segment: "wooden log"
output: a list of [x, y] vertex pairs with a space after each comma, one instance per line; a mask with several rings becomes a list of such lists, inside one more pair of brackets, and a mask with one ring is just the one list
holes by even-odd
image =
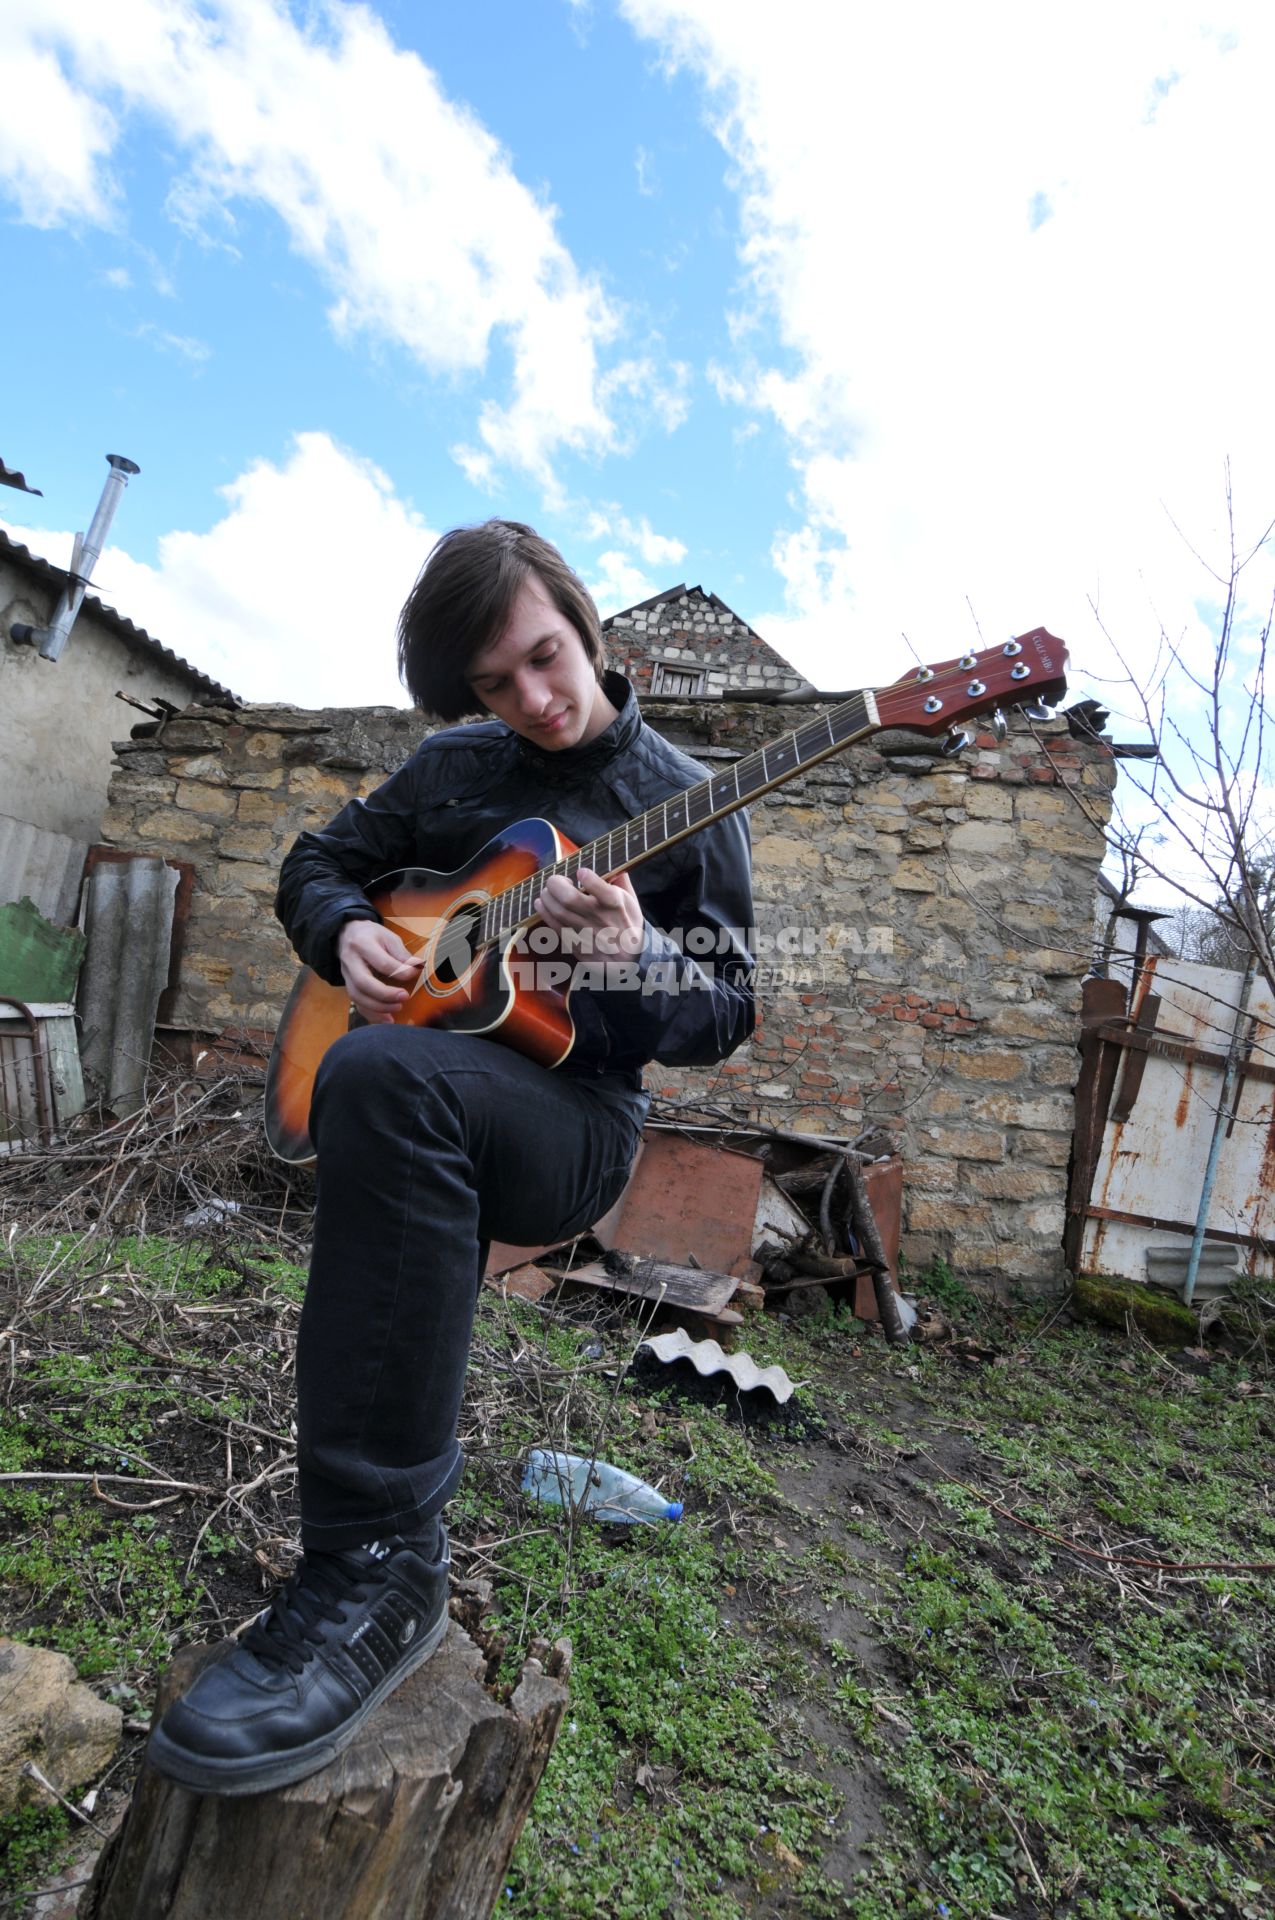
[[[484, 1685], [488, 1657], [454, 1616], [439, 1650], [381, 1704], [343, 1755], [326, 1768], [287, 1788], [244, 1797], [198, 1796], [143, 1768], [124, 1824], [101, 1855], [80, 1911], [81, 1920], [222, 1920], [241, 1915], [257, 1920], [489, 1920], [568, 1701], [569, 1642], [537, 1643], [506, 1706]], [[220, 1649], [195, 1649], [178, 1656], [161, 1681], [156, 1717]], [[474, 1625], [490, 1591], [477, 1582], [470, 1589]]]

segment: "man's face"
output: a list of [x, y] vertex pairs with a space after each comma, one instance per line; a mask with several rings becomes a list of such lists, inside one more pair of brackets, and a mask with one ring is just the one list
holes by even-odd
[[498, 638], [472, 659], [466, 678], [484, 707], [526, 740], [547, 752], [587, 744], [604, 731], [616, 714], [597, 679], [577, 630], [551, 601], [537, 575], [529, 574], [516, 598], [507, 625]]

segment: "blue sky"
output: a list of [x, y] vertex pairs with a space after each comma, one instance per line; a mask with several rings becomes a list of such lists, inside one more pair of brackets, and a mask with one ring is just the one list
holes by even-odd
[[[1078, 679], [1118, 673], [1091, 602], [1136, 670], [1149, 661], [1162, 624], [1191, 653], [1207, 646], [1210, 582], [1186, 544], [1221, 558], [1228, 458], [1242, 536], [1275, 515], [1268, 256], [1275, 32], [1269, 7], [1235, 3], [884, 8], [844, 0], [489, 0], [287, 5], [285, 0], [4, 0], [0, 45], [9, 81], [0, 155], [7, 381], [0, 454], [43, 488], [43, 500], [0, 495], [7, 522], [56, 561], [93, 510], [109, 449], [139, 461], [96, 580], [102, 595], [243, 695], [312, 705], [401, 699], [392, 670], [393, 618], [432, 539], [443, 527], [497, 513], [530, 520], [562, 545], [609, 612], [685, 578], [720, 594], [822, 686], [877, 685], [925, 659], [1043, 623], [1070, 642]], [[1270, 588], [1269, 555], [1246, 578], [1255, 611]]]

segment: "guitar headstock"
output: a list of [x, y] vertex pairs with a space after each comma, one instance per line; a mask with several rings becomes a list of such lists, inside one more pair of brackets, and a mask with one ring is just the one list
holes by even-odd
[[1068, 650], [1063, 642], [1040, 626], [999, 646], [973, 652], [933, 667], [920, 668], [890, 686], [874, 691], [881, 727], [898, 727], [933, 735], [949, 732], [964, 722], [1005, 705], [1056, 703], [1067, 691]]

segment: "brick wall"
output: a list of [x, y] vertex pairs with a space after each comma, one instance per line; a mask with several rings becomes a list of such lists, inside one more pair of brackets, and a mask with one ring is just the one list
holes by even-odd
[[[824, 763], [756, 805], [752, 813], [762, 1018], [754, 1042], [718, 1069], [682, 1073], [653, 1066], [647, 1078], [654, 1091], [714, 1101], [750, 1118], [798, 1132], [849, 1134], [876, 1120], [901, 1132], [908, 1163], [904, 1249], [915, 1267], [942, 1253], [956, 1270], [1042, 1286], [1058, 1281], [1079, 1007], [1115, 764], [1103, 747], [1072, 740], [1063, 721], [1034, 728], [1015, 720], [1002, 747], [986, 735], [957, 763], [934, 758], [897, 734]], [[270, 911], [279, 859], [302, 826], [324, 823], [350, 795], [366, 792], [405, 757], [422, 733], [419, 718], [395, 708], [309, 713], [290, 708], [250, 708], [237, 713], [190, 709], [153, 736], [122, 743], [104, 833], [118, 843], [192, 861], [198, 873], [173, 1023], [201, 1030], [272, 1027], [296, 969]], [[795, 717], [743, 702], [659, 707], [660, 729], [716, 766], [783, 731]]]

